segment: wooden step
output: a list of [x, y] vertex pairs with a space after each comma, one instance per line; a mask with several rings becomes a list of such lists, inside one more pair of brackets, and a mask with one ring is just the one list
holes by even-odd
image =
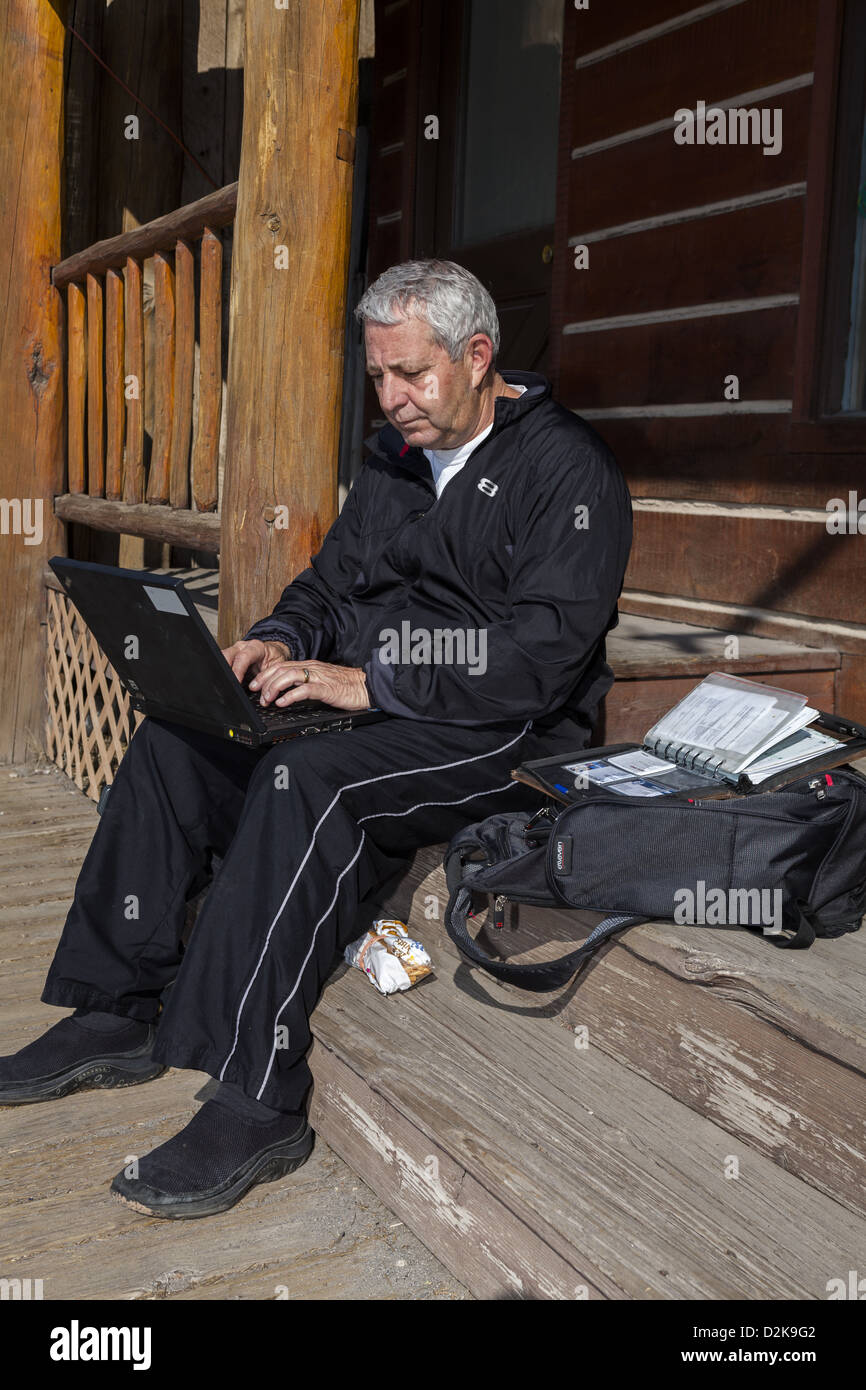
[[[440, 847], [419, 852], [409, 874], [380, 907], [408, 922], [436, 960], [436, 975], [405, 994], [382, 998], [361, 973], [341, 963], [324, 992], [313, 1018], [313, 1126], [476, 1296], [488, 1298], [826, 1298], [826, 1281], [856, 1267], [866, 1236], [863, 1117], [866, 1112], [866, 1039], [861, 1002], [866, 981], [866, 933], [817, 943], [809, 952], [783, 952], [745, 931], [646, 924], [602, 950], [576, 983], [551, 995], [530, 995], [463, 964], [441, 925], [446, 896]], [[519, 928], [496, 934], [503, 952], [526, 960], [551, 958], [583, 935], [596, 916], [521, 908]]]
[[841, 664], [841, 653], [833, 647], [814, 648], [794, 643], [621, 612], [618, 624], [607, 637], [607, 658], [616, 680], [604, 703], [593, 742], [600, 744], [642, 739], [649, 728], [707, 674], [717, 670], [806, 694], [813, 706], [836, 713], [836, 682]]

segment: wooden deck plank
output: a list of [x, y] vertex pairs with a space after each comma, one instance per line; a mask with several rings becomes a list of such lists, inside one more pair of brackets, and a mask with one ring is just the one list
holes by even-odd
[[69, 881], [56, 880], [52, 883], [46, 874], [46, 882], [41, 884], [30, 881], [10, 884], [9, 899], [3, 910], [8, 919], [13, 912], [25, 912], [34, 907], [43, 906], [47, 903], [69, 902]]
[[19, 834], [3, 834], [0, 838], [0, 867], [6, 872], [14, 872], [17, 865], [23, 871], [30, 871], [41, 868], [47, 872], [63, 861], [70, 861], [81, 852], [82, 843], [86, 844], [92, 834], [93, 823], [89, 821], [80, 828], [65, 829], [61, 827], [48, 831], [23, 832]]
[[[601, 1277], [593, 1281], [547, 1241], [536, 1228], [486, 1184], [468, 1172], [464, 1161], [454, 1159], [439, 1135], [450, 1107], [447, 1090], [440, 1095], [442, 1113], [423, 1129], [389, 1100], [362, 1065], [324, 1044], [318, 1031], [309, 1059], [315, 1080], [309, 1119], [318, 1133], [330, 1131], [337, 1141], [330, 1144], [368, 1183], [450, 1269], [462, 1268], [461, 1279], [478, 1298], [514, 1297], [563, 1300], [617, 1295], [614, 1283]], [[377, 1035], [389, 1049], [394, 1045], [394, 1030], [387, 1025]], [[453, 1085], [453, 1072], [449, 1067], [447, 1085]], [[437, 1074], [435, 1068], [430, 1078], [435, 1089]]]
[[42, 855], [38, 862], [22, 863], [14, 856], [6, 858], [0, 855], [0, 873], [3, 877], [5, 891], [8, 884], [7, 906], [28, 907], [33, 896], [39, 903], [38, 891], [43, 890], [44, 900], [58, 898], [64, 894], [68, 897], [70, 871], [75, 877], [82, 861], [74, 849], [56, 857], [51, 853], [46, 864], [46, 854]]

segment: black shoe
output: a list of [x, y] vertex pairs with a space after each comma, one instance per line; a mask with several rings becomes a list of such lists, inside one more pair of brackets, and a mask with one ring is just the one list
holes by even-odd
[[262, 1123], [235, 1114], [214, 1099], [201, 1106], [184, 1130], [140, 1160], [137, 1178], [126, 1177], [126, 1169], [114, 1178], [110, 1191], [135, 1211], [146, 1215], [172, 1219], [196, 1218], [215, 1214], [231, 1208], [256, 1184], [273, 1181], [299, 1168], [309, 1156], [313, 1146], [313, 1133], [304, 1114], [281, 1114]]
[[117, 1017], [117, 1026], [108, 1031], [103, 1027], [95, 1031], [87, 1026], [88, 1014], [81, 1012], [62, 1020], [41, 1037], [11, 1056], [0, 1058], [0, 1107], [57, 1099], [79, 1090], [119, 1088], [143, 1083], [162, 1074], [168, 1068], [150, 1059], [156, 1030], [155, 1024]]

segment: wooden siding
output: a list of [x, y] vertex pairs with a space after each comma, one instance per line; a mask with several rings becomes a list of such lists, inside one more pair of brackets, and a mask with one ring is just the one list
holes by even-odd
[[[780, 637], [842, 647], [837, 696], [847, 713], [866, 717], [866, 632], [863, 597], [866, 574], [858, 537], [830, 535], [821, 519], [828, 500], [862, 488], [866, 427], [848, 424], [828, 457], [822, 426], [792, 425], [792, 401], [802, 394], [802, 349], [797, 348], [799, 302], [813, 297], [815, 266], [804, 263], [805, 236], [819, 190], [814, 149], [822, 134], [812, 122], [827, 121], [827, 36], [836, 1], [793, 0], [782, 9], [770, 0], [723, 0], [705, 5], [638, 0], [580, 11], [566, 6], [553, 316], [554, 384], [560, 400], [590, 420], [615, 451], [637, 503], [634, 547], [622, 604], [628, 610]], [[782, 149], [766, 156], [761, 145], [678, 146], [673, 137], [673, 112], [698, 102], [782, 110]], [[738, 377], [739, 400], [725, 399], [725, 378]], [[575, 269], [575, 247], [588, 248], [589, 269]], [[719, 504], [700, 515], [681, 504], [688, 502]]]

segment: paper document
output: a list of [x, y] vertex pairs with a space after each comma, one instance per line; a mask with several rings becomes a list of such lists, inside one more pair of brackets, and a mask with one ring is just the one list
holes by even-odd
[[646, 738], [646, 744], [663, 757], [670, 755], [679, 761], [690, 754], [698, 767], [700, 754], [712, 755], [707, 761], [730, 773], [740, 773], [767, 749], [811, 722], [819, 713], [807, 705], [805, 696], [719, 673], [712, 673], [657, 722]]
[[760, 756], [748, 766], [748, 774], [751, 782], [761, 782], [774, 773], [785, 768], [818, 756], [837, 747], [843, 747], [843, 741], [834, 739], [815, 730], [806, 729], [798, 731]]

